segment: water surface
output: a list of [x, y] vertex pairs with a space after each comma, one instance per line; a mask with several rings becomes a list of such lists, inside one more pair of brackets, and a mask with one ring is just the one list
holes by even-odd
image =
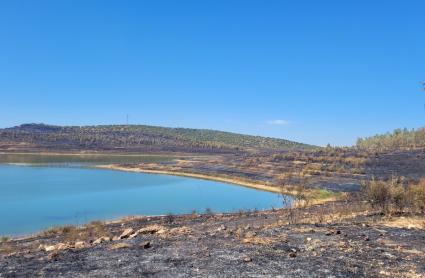
[[194, 210], [202, 213], [208, 208], [216, 212], [233, 212], [242, 209], [266, 209], [282, 206], [278, 194], [212, 181], [173, 176], [123, 172], [110, 170], [77, 168], [51, 167], [29, 167], [9, 165], [0, 165], [0, 235], [8, 235], [27, 234], [57, 225], [71, 224], [76, 225], [86, 223], [92, 220], [101, 220], [114, 219], [130, 215], [153, 215], [190, 213]]

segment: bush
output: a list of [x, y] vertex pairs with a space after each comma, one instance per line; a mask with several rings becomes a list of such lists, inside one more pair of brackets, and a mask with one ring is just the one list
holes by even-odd
[[405, 186], [404, 183], [404, 179], [390, 179], [392, 180], [387, 182], [383, 181], [377, 181], [373, 180], [365, 184], [363, 191], [364, 199], [374, 208], [379, 208], [384, 212], [389, 212], [392, 210], [399, 212], [403, 212], [407, 207], [412, 211], [419, 211], [424, 214], [425, 210], [425, 178], [415, 185], [411, 183]]
[[425, 179], [423, 179], [416, 185], [411, 186], [410, 190], [411, 192], [411, 197], [414, 207], [418, 210], [423, 213], [425, 212]]
[[364, 190], [366, 200], [367, 200], [372, 207], [372, 208], [376, 208], [378, 207], [383, 211], [387, 211], [391, 198], [391, 194], [389, 186], [383, 181], [379, 181], [373, 180], [372, 181], [366, 184]]
[[392, 204], [398, 212], [403, 212], [403, 211], [407, 205], [408, 207], [409, 200], [408, 195], [404, 186], [402, 185], [394, 185], [390, 187], [391, 202]]

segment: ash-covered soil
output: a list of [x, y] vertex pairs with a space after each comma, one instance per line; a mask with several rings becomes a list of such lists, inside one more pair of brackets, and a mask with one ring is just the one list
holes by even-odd
[[425, 219], [423, 215], [386, 217], [368, 211], [360, 204], [353, 205], [341, 202], [290, 211], [284, 210], [218, 215], [188, 215], [130, 219], [103, 225], [99, 229], [99, 223], [91, 225], [98, 227], [87, 234], [87, 227], [76, 230], [64, 230], [60, 232], [47, 232], [31, 238], [7, 241], [0, 244], [0, 277], [277, 277], [425, 277]]

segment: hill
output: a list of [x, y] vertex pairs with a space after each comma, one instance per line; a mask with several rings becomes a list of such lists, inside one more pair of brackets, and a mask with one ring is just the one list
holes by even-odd
[[7, 151], [109, 151], [136, 152], [171, 152], [232, 153], [242, 151], [304, 149], [313, 148], [313, 146], [282, 139], [238, 134], [229, 132], [201, 129], [173, 128], [142, 125], [110, 125], [88, 126], [57, 126], [41, 124], [25, 124], [15, 127], [0, 129], [0, 150]]
[[385, 151], [404, 150], [408, 150], [425, 147], [425, 128], [409, 130], [405, 128], [406, 129], [397, 129], [390, 133], [383, 134], [365, 138], [359, 138], [357, 142], [356, 146], [360, 149], [375, 151]]

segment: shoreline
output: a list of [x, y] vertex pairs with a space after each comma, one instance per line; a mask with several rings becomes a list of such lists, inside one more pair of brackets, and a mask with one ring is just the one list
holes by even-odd
[[267, 185], [254, 183], [240, 180], [233, 178], [228, 178], [216, 176], [212, 176], [203, 174], [199, 174], [183, 172], [178, 172], [163, 170], [155, 170], [135, 168], [129, 168], [113, 164], [107, 165], [99, 165], [93, 166], [94, 168], [120, 171], [140, 173], [177, 176], [202, 179], [214, 181], [227, 183], [241, 186], [254, 189], [275, 193], [283, 193], [289, 195], [294, 195], [290, 191], [284, 192], [279, 188]]

